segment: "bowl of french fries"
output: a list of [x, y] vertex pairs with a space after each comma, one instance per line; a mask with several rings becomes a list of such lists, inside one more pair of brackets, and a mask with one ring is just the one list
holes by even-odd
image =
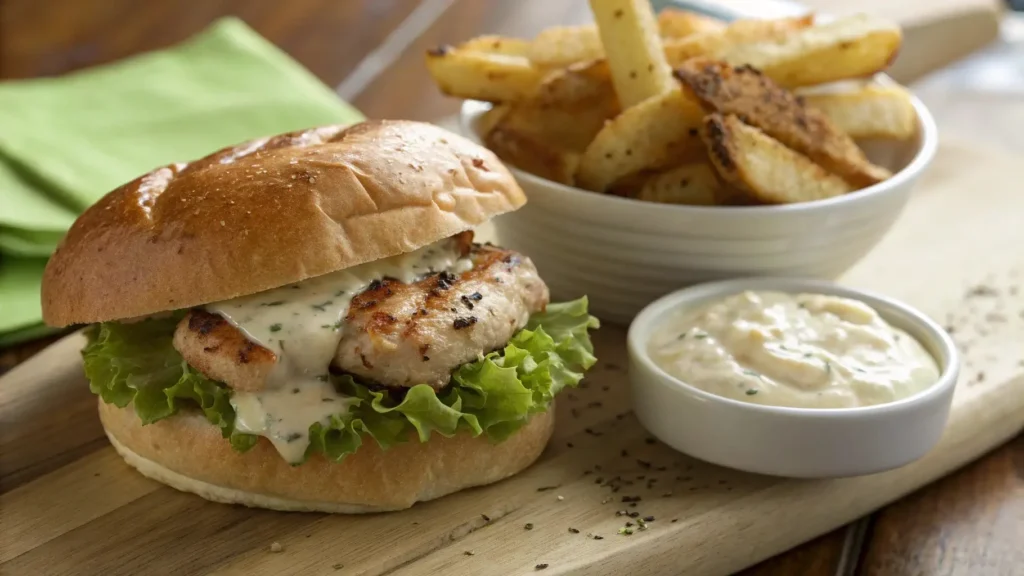
[[664, 10], [655, 16], [647, 0], [590, 0], [596, 24], [546, 29], [532, 39], [486, 36], [429, 51], [426, 65], [443, 92], [463, 99], [462, 130], [491, 149], [509, 165], [530, 200], [523, 209], [494, 220], [500, 242], [531, 255], [555, 295], [562, 298], [587, 293], [596, 312], [611, 321], [627, 323], [640, 308], [663, 294], [688, 284], [738, 276], [760, 275], [835, 278], [863, 257], [896, 221], [914, 184], [933, 157], [937, 144], [936, 126], [927, 110], [911, 93], [882, 74], [898, 53], [902, 36], [897, 24], [865, 14], [838, 18], [806, 16], [728, 22], [681, 10]]

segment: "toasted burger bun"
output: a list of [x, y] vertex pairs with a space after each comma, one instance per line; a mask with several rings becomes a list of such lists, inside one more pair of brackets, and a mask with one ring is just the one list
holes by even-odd
[[109, 193], [77, 219], [47, 265], [42, 286], [43, 318], [51, 326], [125, 319], [195, 306], [250, 294], [413, 250], [473, 227], [526, 203], [523, 192], [493, 153], [457, 135], [428, 124], [406, 121], [373, 121], [350, 126], [325, 127], [267, 138], [228, 148], [197, 161], [161, 167]]
[[317, 455], [298, 467], [287, 464], [265, 438], [245, 454], [236, 452], [214, 427], [197, 412], [182, 413], [143, 427], [132, 407], [121, 408], [99, 401], [100, 418], [111, 443], [125, 461], [146, 476], [170, 486], [218, 502], [289, 511], [313, 511], [337, 513], [360, 513], [399, 510], [473, 486], [493, 483], [521, 471], [538, 458], [550, 437], [554, 426], [554, 406], [533, 418], [505, 442], [493, 444], [483, 436], [474, 438], [462, 432], [449, 439], [435, 434], [424, 444], [415, 439], [383, 451], [368, 437], [360, 448], [338, 464]]

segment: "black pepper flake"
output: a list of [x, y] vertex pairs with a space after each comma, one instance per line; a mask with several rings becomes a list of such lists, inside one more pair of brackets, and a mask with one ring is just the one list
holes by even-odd
[[631, 522], [628, 522], [628, 520], [625, 524], [626, 527], [631, 527], [635, 525]]
[[471, 556], [475, 555], [475, 552], [467, 550], [462, 553], [466, 556]]
[[644, 460], [638, 459], [636, 461], [638, 465], [642, 468], [646, 469], [650, 469], [652, 465], [651, 464], [650, 462]]
[[298, 387], [294, 388], [293, 387], [292, 392], [293, 394], [297, 394], [300, 393], [300, 388], [296, 388]]
[[595, 401], [588, 403], [588, 407], [593, 408], [597, 408], [602, 407], [602, 402], [598, 401]]
[[490, 522], [491, 520], [491, 519], [488, 515], [484, 514], [480, 514], [481, 518], [486, 522]]
[[639, 496], [623, 496], [621, 500], [621, 502], [626, 503], [633, 502], [637, 502], [641, 501], [641, 497]]
[[297, 433], [292, 433], [285, 436], [285, 441], [290, 443], [300, 439], [302, 435], [303, 434], [295, 432]]
[[462, 318], [456, 318], [453, 323], [453, 327], [457, 330], [463, 329], [473, 325], [477, 323], [477, 318], [473, 316]]
[[537, 571], [546, 569], [549, 565], [546, 563], [542, 563], [535, 565], [535, 570], [537, 570]]
[[332, 569], [335, 570], [341, 570], [343, 567], [344, 569], [344, 564], [340, 563], [335, 563], [337, 564], [332, 565]]
[[574, 447], [573, 443], [569, 442], [567, 442], [566, 445], [567, 448], [572, 448]]
[[646, 516], [642, 519], [646, 522], [651, 522], [655, 520], [655, 517], [652, 515], [648, 515], [650, 516]]
[[620, 453], [621, 457], [628, 457], [628, 452], [626, 449], [622, 449]]
[[602, 536], [598, 535], [594, 535], [591, 537], [595, 540], [602, 540], [605, 538]]
[[422, 356], [422, 361], [424, 361], [425, 362], [430, 360], [429, 356], [425, 355]]
[[277, 332], [281, 330], [283, 326], [279, 323], [274, 323], [276, 324], [272, 324], [269, 328], [270, 332]]
[[534, 524], [532, 523], [527, 523], [524, 525], [524, 529], [527, 530], [532, 530], [534, 526]]
[[560, 486], [545, 486], [537, 488], [537, 492], [542, 492], [552, 490], [557, 488]]
[[449, 289], [457, 280], [456, 276], [450, 272], [446, 271], [442, 271], [438, 276], [438, 279], [436, 285], [437, 289], [445, 290]]
[[568, 530], [570, 533], [577, 534], [581, 531], [575, 528], [569, 527]]
[[[635, 518], [639, 517], [639, 513], [634, 511], [627, 513], [627, 516], [631, 518]], [[635, 507], [635, 503], [634, 503], [630, 505]]]
[[673, 519], [669, 522], [671, 523], [675, 523], [678, 522], [678, 519]]
[[602, 436], [602, 433], [596, 431], [589, 427], [584, 429], [585, 433], [586, 433], [593, 436], [598, 437]]

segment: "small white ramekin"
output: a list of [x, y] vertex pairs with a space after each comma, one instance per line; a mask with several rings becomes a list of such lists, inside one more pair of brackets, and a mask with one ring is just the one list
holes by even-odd
[[[704, 461], [736, 469], [769, 475], [802, 478], [840, 477], [870, 474], [902, 466], [926, 454], [938, 441], [946, 423], [959, 371], [959, 357], [951, 337], [926, 315], [892, 299], [818, 280], [779, 278], [746, 278], [698, 285], [666, 295], [644, 308], [631, 324], [627, 339], [633, 408], [641, 423], [654, 435], [673, 448]], [[650, 336], [672, 311], [693, 309], [744, 290], [766, 290], [830, 294], [859, 300], [876, 309], [885, 320], [919, 340], [938, 363], [942, 375], [934, 385], [911, 397], [883, 405], [844, 409], [789, 408], [746, 403], [704, 392], [668, 374], [654, 363], [647, 352]]]
[[[509, 166], [529, 201], [519, 210], [495, 218], [494, 224], [500, 244], [530, 255], [556, 299], [569, 299], [588, 294], [593, 312], [603, 320], [624, 325], [646, 304], [668, 292], [694, 283], [744, 276], [769, 276], [835, 278], [867, 254], [897, 220], [914, 185], [934, 156], [938, 140], [935, 124], [921, 101], [913, 100], [919, 121], [917, 136], [905, 142], [865, 142], [870, 159], [895, 171], [892, 179], [840, 197], [792, 205], [712, 207], [658, 204], [588, 191], [556, 183]], [[461, 130], [468, 137], [479, 142], [478, 119], [491, 105], [469, 100], [462, 107]]]

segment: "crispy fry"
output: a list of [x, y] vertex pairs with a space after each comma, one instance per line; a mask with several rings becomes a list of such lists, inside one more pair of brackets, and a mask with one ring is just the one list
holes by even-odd
[[670, 8], [666, 8], [658, 13], [657, 20], [660, 34], [664, 39], [675, 38], [683, 38], [694, 34], [720, 31], [726, 28], [725, 22], [712, 17], [684, 10]]
[[485, 136], [491, 132], [501, 121], [509, 111], [511, 106], [510, 104], [496, 104], [490, 109], [483, 113], [478, 121], [478, 129], [480, 133]]
[[701, 205], [716, 205], [723, 195], [723, 186], [719, 181], [713, 168], [705, 161], [681, 166], [660, 172], [640, 174], [628, 177], [612, 186], [608, 191], [613, 194], [648, 201], [672, 204]]
[[698, 135], [704, 113], [696, 99], [677, 87], [671, 91], [654, 97], [627, 109], [606, 123], [586, 149], [580, 162], [577, 184], [590, 190], [603, 191], [619, 179], [634, 173], [680, 164], [699, 156], [703, 151]]
[[457, 46], [461, 50], [471, 52], [480, 52], [513, 56], [526, 56], [531, 45], [530, 41], [525, 39], [492, 35], [484, 35], [472, 39]]
[[579, 154], [557, 148], [550, 143], [539, 139], [532, 134], [524, 133], [497, 125], [484, 139], [486, 146], [495, 152], [501, 159], [518, 168], [543, 178], [569, 185], [573, 185], [573, 177], [579, 162]]
[[756, 128], [747, 125], [734, 115], [724, 115], [716, 113], [706, 116], [701, 134], [712, 162], [720, 176], [728, 183], [746, 192], [759, 201], [776, 204], [800, 202], [823, 199], [845, 194], [853, 189], [846, 181], [828, 172], [804, 156], [790, 149]]
[[666, 57], [671, 67], [676, 68], [690, 58], [709, 55], [713, 57], [737, 45], [784, 39], [794, 32], [813, 25], [813, 15], [771, 20], [736, 20], [722, 30], [705, 32], [678, 39], [665, 39], [664, 46]]
[[708, 53], [714, 58], [735, 65], [749, 64], [757, 68], [781, 85], [788, 88], [821, 84], [838, 80], [870, 76], [886, 68], [896, 56], [902, 37], [898, 26], [884, 19], [865, 15], [855, 15], [800, 30], [780, 38], [768, 41], [738, 44]]
[[616, 92], [623, 107], [627, 108], [651, 97], [663, 94], [673, 89], [675, 85], [661, 45], [657, 23], [648, 0], [589, 0], [598, 28], [602, 45], [616, 47], [606, 54]]
[[686, 62], [676, 70], [676, 76], [703, 104], [707, 110], [736, 116], [792, 149], [806, 156], [827, 170], [843, 178], [856, 187], [868, 186], [886, 179], [892, 175], [888, 170], [870, 163], [852, 139], [836, 127], [822, 111], [805, 106], [801, 99], [780, 87], [754, 68], [747, 66], [735, 67], [705, 58], [695, 58]]
[[572, 108], [579, 111], [581, 107], [597, 105], [610, 108], [612, 115], [619, 112], [618, 98], [611, 83], [610, 72], [606, 60], [601, 59], [587, 62], [581, 62], [548, 74], [537, 91], [533, 99], [535, 105], [545, 107], [553, 106], [565, 108]]
[[809, 107], [821, 110], [840, 129], [853, 138], [870, 138], [907, 139], [913, 137], [917, 130], [916, 110], [907, 91], [898, 86], [867, 85], [857, 90], [851, 91], [808, 94], [803, 97]]
[[530, 44], [526, 56], [537, 66], [548, 68], [556, 68], [565, 67], [575, 63], [603, 58], [604, 52], [596, 26], [591, 25], [560, 27], [547, 28], [539, 33]]
[[443, 92], [453, 96], [495, 102], [517, 101], [527, 99], [535, 93], [544, 75], [542, 70], [534, 66], [524, 57], [501, 54], [470, 51], [451, 47], [442, 47], [428, 52], [426, 58], [428, 71]]
[[[495, 37], [482, 37], [473, 41], [485, 39], [499, 39], [506, 43], [512, 42], [511, 46], [502, 46], [501, 53], [525, 55], [537, 66], [544, 68], [559, 68], [582, 62], [604, 58], [605, 54], [597, 27], [593, 25], [581, 25], [579, 26], [555, 26], [543, 30], [531, 41], [524, 41], [519, 39]], [[677, 39], [696, 34], [724, 29], [725, 25], [722, 21], [695, 13], [674, 9], [665, 9], [656, 16], [661, 37], [668, 39]], [[489, 41], [478, 42], [481, 51], [488, 51]]]

